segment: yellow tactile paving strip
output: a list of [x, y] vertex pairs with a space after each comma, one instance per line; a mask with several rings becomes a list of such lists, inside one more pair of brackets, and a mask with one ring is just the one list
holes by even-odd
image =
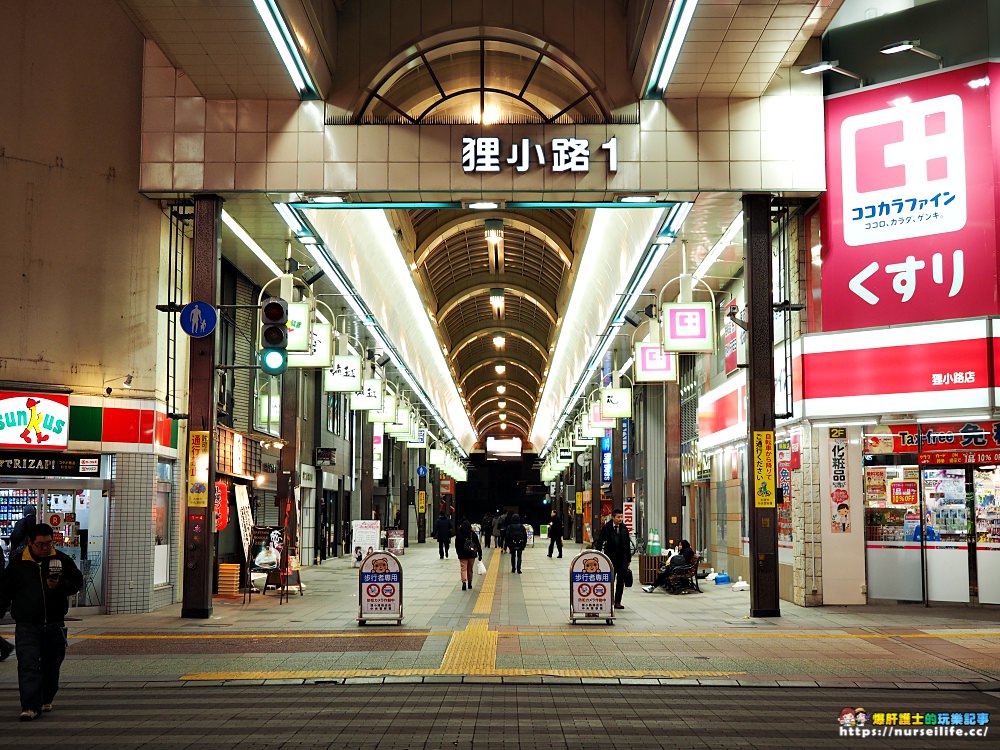
[[464, 631], [457, 632], [452, 636], [441, 664], [440, 674], [492, 674], [495, 670], [497, 650], [498, 632], [489, 630], [488, 618], [473, 618]]
[[499, 550], [494, 550], [491, 556], [487, 573], [482, 582], [480, 592], [477, 598], [473, 613], [475, 615], [489, 615], [492, 610], [502, 555]]
[[539, 668], [535, 669], [496, 669], [480, 673], [447, 672], [442, 669], [396, 669], [340, 670], [279, 671], [257, 672], [213, 672], [185, 674], [178, 679], [186, 681], [210, 681], [286, 679], [321, 679], [398, 676], [450, 676], [459, 675], [497, 677], [510, 676], [542, 676], [592, 678], [725, 678], [745, 675], [746, 672], [645, 670], [564, 670]]

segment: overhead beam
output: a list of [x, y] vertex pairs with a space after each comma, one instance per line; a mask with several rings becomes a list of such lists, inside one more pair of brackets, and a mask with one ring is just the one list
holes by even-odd
[[525, 285], [524, 277], [507, 275], [495, 276], [485, 273], [469, 277], [468, 284], [441, 304], [435, 314], [438, 321], [443, 325], [449, 314], [465, 301], [479, 295], [489, 295], [490, 289], [501, 286], [507, 293], [530, 302], [545, 314], [554, 326], [557, 322], [558, 314], [553, 304], [543, 299], [544, 290], [538, 285]]
[[558, 257], [565, 267], [571, 267], [573, 254], [569, 237], [564, 237], [560, 229], [543, 211], [532, 214], [504, 211], [493, 212], [477, 212], [457, 217], [444, 218], [448, 215], [443, 212], [437, 212], [433, 218], [422, 223], [417, 229], [418, 242], [414, 257], [414, 261], [418, 267], [423, 266], [429, 257], [440, 245], [446, 239], [474, 228], [482, 229], [485, 219], [502, 219], [506, 227], [522, 230], [542, 240], [544, 245]]

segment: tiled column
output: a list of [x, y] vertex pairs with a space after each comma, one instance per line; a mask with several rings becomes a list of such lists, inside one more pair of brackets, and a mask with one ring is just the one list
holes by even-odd
[[108, 614], [146, 612], [151, 610], [154, 566], [152, 532], [152, 508], [156, 478], [156, 458], [153, 454], [119, 453], [113, 455], [112, 484], [109, 500], [109, 529], [107, 553], [108, 565], [105, 600]]
[[822, 509], [820, 498], [820, 478], [817, 450], [812, 429], [803, 427], [801, 445], [801, 469], [793, 473], [793, 508], [792, 516], [793, 536], [793, 591], [794, 603], [804, 606], [822, 605], [822, 560], [821, 549]]

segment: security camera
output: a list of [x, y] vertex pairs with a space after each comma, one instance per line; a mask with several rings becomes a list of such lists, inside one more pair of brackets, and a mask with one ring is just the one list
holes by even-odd
[[110, 386], [105, 388], [105, 394], [110, 397], [112, 393], [112, 389]]

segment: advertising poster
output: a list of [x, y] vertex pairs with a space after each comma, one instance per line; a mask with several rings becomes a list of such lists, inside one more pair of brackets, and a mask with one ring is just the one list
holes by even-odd
[[242, 548], [246, 553], [250, 544], [253, 521], [252, 510], [247, 487], [243, 485], [235, 485], [235, 494], [237, 514], [240, 526], [240, 530], [242, 542]]
[[867, 505], [873, 507], [883, 507], [887, 500], [887, 471], [885, 467], [865, 467], [865, 497]]
[[366, 555], [371, 553], [380, 549], [380, 544], [381, 522], [377, 520], [355, 520], [351, 522], [352, 528], [352, 544], [355, 554], [360, 550], [362, 555]]
[[904, 480], [894, 480], [889, 483], [889, 492], [890, 504], [894, 506], [914, 506], [918, 504], [918, 484], [916, 481]]
[[997, 314], [997, 280], [994, 169], [991, 147], [990, 79], [999, 73], [991, 63], [938, 72], [889, 85], [863, 89], [826, 100], [827, 190], [824, 201], [822, 300], [824, 329], [829, 331]]
[[404, 546], [404, 531], [401, 529], [387, 529], [387, 545], [388, 551], [395, 555], [403, 555], [405, 551]]
[[251, 534], [249, 559], [251, 571], [269, 571], [278, 570], [280, 562], [281, 552], [284, 545], [284, 537], [282, 528], [275, 526], [258, 526], [252, 528]]
[[610, 559], [599, 551], [585, 551], [574, 558], [570, 570], [570, 583], [571, 591], [570, 614], [571, 619], [584, 618], [611, 618], [613, 614], [613, 569]]
[[754, 479], [754, 502], [756, 508], [772, 508], [776, 506], [776, 478], [775, 437], [772, 431], [754, 431], [752, 456]]
[[401, 564], [395, 556], [386, 552], [376, 551], [364, 557], [359, 573], [360, 605], [359, 620], [384, 618], [399, 619], [402, 613], [402, 577]]
[[189, 435], [188, 474], [188, 507], [208, 508], [208, 467], [210, 444], [210, 435], [208, 431], [191, 431]]
[[829, 428], [830, 493], [832, 515], [831, 526], [833, 533], [846, 533], [851, 531], [851, 526], [847, 466], [847, 457], [848, 441], [846, 428]]

